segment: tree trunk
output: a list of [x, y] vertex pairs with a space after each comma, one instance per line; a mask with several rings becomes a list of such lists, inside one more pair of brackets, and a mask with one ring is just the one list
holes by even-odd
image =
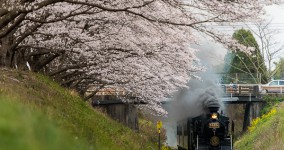
[[11, 47], [11, 46], [13, 42], [12, 38], [10, 37], [5, 37], [7, 38], [3, 38], [1, 39], [0, 56], [0, 66], [3, 67], [12, 67], [13, 57], [15, 53], [15, 52]]

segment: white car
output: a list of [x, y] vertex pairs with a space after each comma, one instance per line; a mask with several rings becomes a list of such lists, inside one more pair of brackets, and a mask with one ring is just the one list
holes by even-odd
[[263, 85], [261, 85], [261, 91], [265, 93], [284, 93], [284, 80], [273, 80], [268, 83]]

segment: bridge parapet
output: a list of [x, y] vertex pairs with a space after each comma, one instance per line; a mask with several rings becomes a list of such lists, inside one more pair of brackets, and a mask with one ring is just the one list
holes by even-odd
[[236, 97], [243, 96], [255, 96], [255, 97], [259, 95], [260, 91], [259, 90], [259, 85], [257, 84], [222, 84], [219, 86], [221, 86], [224, 92], [224, 94], [228, 96], [228, 95]]

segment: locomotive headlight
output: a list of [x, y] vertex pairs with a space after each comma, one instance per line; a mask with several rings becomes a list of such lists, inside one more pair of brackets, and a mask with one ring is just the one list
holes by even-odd
[[213, 119], [217, 119], [218, 117], [217, 113], [212, 113], [211, 118]]

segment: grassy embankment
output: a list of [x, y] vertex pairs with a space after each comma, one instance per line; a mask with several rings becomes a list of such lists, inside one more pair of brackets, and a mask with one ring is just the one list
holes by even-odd
[[[105, 115], [93, 109], [86, 103], [73, 91], [62, 88], [56, 83], [42, 75], [29, 72], [22, 72], [14, 70], [0, 69], [0, 149], [11, 150], [60, 150], [64, 149], [73, 150], [86, 150], [90, 149], [107, 150], [123, 150], [156, 149], [155, 138], [150, 136], [147, 132], [142, 130], [138, 133], [135, 132], [114, 121]], [[151, 129], [155, 128], [154, 124], [144, 123], [142, 129]]]
[[[235, 149], [238, 150], [283, 150], [284, 148], [284, 102], [278, 103], [279, 101], [283, 101], [284, 97], [280, 98], [270, 98], [269, 103], [273, 104], [274, 105], [270, 105], [263, 110], [265, 111], [262, 116], [253, 120], [248, 130], [239, 140], [235, 142]], [[270, 103], [272, 102], [270, 101], [276, 101], [274, 102]]]

